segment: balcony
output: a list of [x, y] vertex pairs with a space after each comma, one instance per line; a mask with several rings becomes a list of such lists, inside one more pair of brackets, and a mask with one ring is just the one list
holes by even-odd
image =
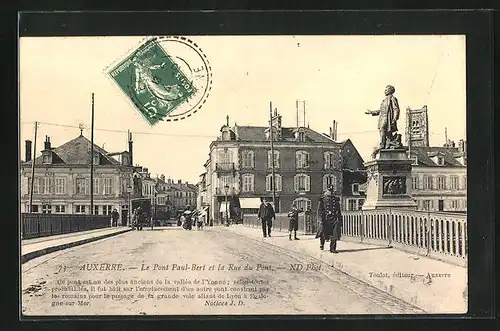
[[231, 162], [229, 163], [216, 163], [216, 167], [215, 168], [216, 172], [221, 173], [235, 172], [236, 169], [235, 164], [236, 163]]
[[[216, 195], [219, 196], [225, 196], [226, 194], [226, 192], [224, 188], [222, 187], [217, 187], [215, 191]], [[232, 195], [233, 191], [236, 195], [237, 194], [239, 193], [237, 189], [238, 188], [229, 187], [228, 191], [227, 189], [227, 194], [228, 196]]]

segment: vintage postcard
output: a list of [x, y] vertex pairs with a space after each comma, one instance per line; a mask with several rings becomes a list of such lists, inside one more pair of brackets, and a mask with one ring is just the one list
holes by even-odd
[[163, 36], [21, 37], [19, 41], [20, 73], [20, 259], [21, 317], [230, 315], [289, 315], [462, 314], [468, 312], [467, 248], [466, 38], [462, 35], [336, 35], [216, 36], [168, 35]]

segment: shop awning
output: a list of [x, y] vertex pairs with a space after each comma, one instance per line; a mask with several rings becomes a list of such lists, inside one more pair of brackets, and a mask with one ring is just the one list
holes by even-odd
[[260, 206], [261, 202], [260, 198], [240, 198], [240, 205], [242, 209], [258, 209]]

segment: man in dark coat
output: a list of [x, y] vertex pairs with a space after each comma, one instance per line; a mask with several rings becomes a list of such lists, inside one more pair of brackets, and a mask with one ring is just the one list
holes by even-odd
[[325, 241], [330, 240], [330, 252], [334, 253], [338, 253], [336, 249], [337, 247], [337, 240], [340, 240], [341, 236], [342, 219], [340, 203], [338, 198], [333, 195], [334, 191], [333, 186], [329, 186], [327, 191], [320, 200], [317, 211], [318, 229], [316, 236], [316, 238], [320, 238], [320, 249], [323, 250]]
[[298, 216], [300, 212], [302, 212], [303, 211], [294, 206], [293, 202], [290, 209], [288, 213], [289, 221], [289, 240], [292, 240], [292, 230], [294, 233], [294, 237], [295, 241], [300, 239], [297, 237], [298, 223]]
[[[261, 220], [263, 235], [265, 237], [269, 236], [271, 238], [272, 219], [275, 219], [275, 212], [273, 207], [268, 201], [264, 199], [260, 206], [258, 214], [258, 218]], [[267, 227], [267, 233], [266, 230], [266, 225]]]
[[119, 214], [116, 208], [115, 208], [112, 213], [113, 225], [114, 227], [118, 226], [118, 222]]

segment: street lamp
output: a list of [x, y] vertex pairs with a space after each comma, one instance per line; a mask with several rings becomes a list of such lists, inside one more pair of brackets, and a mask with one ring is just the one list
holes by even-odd
[[228, 219], [228, 203], [227, 198], [229, 187], [230, 186], [226, 185], [224, 186], [225, 196], [225, 220], [226, 222], [225, 226], [229, 226]]
[[127, 201], [128, 205], [127, 222], [127, 226], [130, 226], [131, 224], [131, 198], [130, 200], [131, 194], [133, 189], [131, 185], [128, 185], [127, 190]]

